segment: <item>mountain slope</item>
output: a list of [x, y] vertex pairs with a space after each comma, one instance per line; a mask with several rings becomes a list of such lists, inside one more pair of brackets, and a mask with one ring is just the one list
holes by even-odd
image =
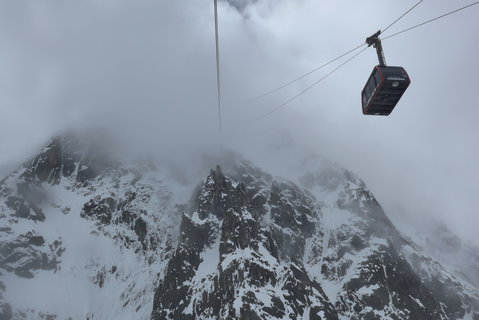
[[[300, 185], [269, 175], [248, 162], [240, 159], [212, 169], [203, 181], [190, 182], [172, 177], [171, 170], [153, 165], [151, 161], [123, 162], [100, 143], [88, 144], [72, 136], [56, 137], [29, 162], [0, 182], [0, 319], [337, 319], [479, 319], [479, 292], [475, 276], [464, 274], [478, 269], [473, 255], [462, 265], [445, 263], [441, 249], [449, 250], [450, 239], [432, 251], [421, 238], [405, 237], [395, 228], [365, 184], [353, 174], [337, 166], [314, 160], [303, 166], [297, 180]], [[476, 252], [473, 246], [463, 246], [465, 252]]]
[[[131, 167], [112, 162], [95, 161], [87, 148], [70, 138], [56, 138], [29, 163], [5, 179], [0, 188], [0, 216], [2, 228], [0, 235], [0, 265], [3, 294], [3, 314], [0, 319], [9, 319], [9, 312], [16, 319], [47, 319], [49, 315], [57, 315], [59, 319], [110, 318], [121, 319], [148, 318], [151, 311], [154, 285], [157, 274], [164, 268], [164, 260], [176, 242], [177, 228], [176, 210], [173, 192], [168, 188], [176, 186], [171, 183], [166, 187], [156, 169], [143, 164]], [[181, 189], [176, 189], [176, 194], [181, 193]]]

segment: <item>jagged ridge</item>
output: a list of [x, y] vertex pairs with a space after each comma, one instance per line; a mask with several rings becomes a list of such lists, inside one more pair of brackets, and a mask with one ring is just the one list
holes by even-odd
[[[218, 167], [194, 190], [190, 204], [183, 205], [185, 198], [177, 195], [191, 193], [193, 187], [183, 185], [147, 161], [128, 165], [113, 158], [99, 146], [86, 145], [70, 135], [54, 139], [31, 161], [0, 183], [0, 319], [101, 318], [132, 319], [390, 319], [478, 319], [478, 290], [473, 276], [466, 276], [462, 270], [479, 270], [473, 260], [464, 268], [450, 268], [431, 257], [416, 243], [398, 232], [364, 183], [353, 174], [339, 167], [318, 162], [305, 167], [301, 176], [302, 187], [263, 172], [247, 161], [240, 160], [224, 172]], [[50, 298], [57, 302], [53, 308], [39, 297], [45, 278], [53, 284]], [[20, 302], [20, 291], [15, 289], [20, 282], [28, 290]], [[81, 292], [64, 285], [70, 281], [85, 289]], [[74, 294], [74, 298], [65, 296], [65, 289]]]

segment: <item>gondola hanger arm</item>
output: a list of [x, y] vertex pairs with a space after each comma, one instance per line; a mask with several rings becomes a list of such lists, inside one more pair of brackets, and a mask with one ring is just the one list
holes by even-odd
[[384, 54], [382, 47], [381, 39], [379, 37], [380, 33], [381, 35], [381, 30], [378, 30], [376, 33], [367, 38], [366, 39], [366, 43], [369, 46], [373, 45], [372, 46], [377, 49], [376, 50], [378, 57], [379, 62], [379, 66], [386, 66], [386, 64]]

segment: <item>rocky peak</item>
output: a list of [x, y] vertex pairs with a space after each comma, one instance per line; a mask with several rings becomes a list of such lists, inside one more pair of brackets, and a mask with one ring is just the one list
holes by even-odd
[[[153, 313], [153, 319], [173, 319], [180, 318], [189, 319], [213, 317], [246, 319], [297, 318], [307, 315], [311, 319], [337, 319], [333, 306], [327, 300], [319, 284], [309, 278], [301, 261], [305, 243], [288, 228], [283, 227], [287, 220], [292, 221], [287, 226], [294, 226], [300, 230], [314, 227], [304, 227], [317, 213], [310, 203], [301, 201], [306, 197], [296, 198], [298, 191], [294, 185], [283, 182], [270, 183], [267, 190], [248, 187], [244, 184], [224, 175], [218, 167], [210, 173], [200, 190], [198, 206], [190, 215], [183, 216], [180, 244], [168, 265], [165, 276], [156, 292]], [[272, 221], [272, 225], [265, 225], [264, 218]], [[183, 301], [179, 306], [175, 301]]]
[[45, 182], [52, 185], [58, 185], [62, 178], [72, 178], [79, 183], [86, 183], [100, 175], [104, 170], [117, 166], [118, 164], [110, 155], [107, 148], [100, 141], [96, 141], [92, 138], [86, 142], [82, 140], [77, 136], [71, 133], [66, 133], [55, 137], [28, 163], [24, 164], [22, 178], [31, 183], [35, 182], [40, 183]]
[[210, 174], [207, 178], [206, 181], [200, 189], [197, 199], [199, 200], [198, 211], [199, 217], [202, 219], [207, 218], [210, 214], [214, 214], [216, 218], [223, 219], [226, 215], [228, 211], [239, 211], [244, 205], [245, 186], [242, 184], [235, 183], [230, 179], [224, 176], [219, 166], [217, 166], [215, 170], [211, 170]]
[[[450, 234], [438, 242], [435, 251], [445, 247], [463, 252], [453, 257], [464, 259], [468, 267], [451, 266], [425, 253], [425, 243], [415, 243], [416, 239], [406, 239], [396, 229], [364, 182], [352, 173], [334, 165], [315, 164], [304, 167], [300, 186], [290, 181], [272, 176], [244, 160], [215, 167], [195, 189], [193, 185], [183, 190], [185, 180], [178, 182], [161, 166], [139, 163], [129, 164], [112, 160], [101, 147], [64, 136], [54, 139], [22, 169], [8, 176], [0, 186], [0, 319], [66, 319], [76, 315], [90, 319], [109, 317], [117, 319], [340, 319], [478, 319], [479, 294], [475, 277], [469, 276], [477, 270], [477, 248], [468, 246]], [[53, 305], [35, 310], [31, 305], [39, 306], [37, 292], [46, 278], [51, 285]], [[58, 298], [69, 282], [86, 289], [67, 301]], [[16, 282], [27, 288], [20, 293]]]

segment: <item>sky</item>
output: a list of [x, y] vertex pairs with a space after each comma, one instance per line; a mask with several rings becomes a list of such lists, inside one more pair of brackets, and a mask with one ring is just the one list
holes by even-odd
[[[250, 121], [269, 111], [327, 73], [339, 64], [334, 64], [265, 99], [250, 104], [244, 101], [293, 79], [364, 42], [365, 38], [392, 22], [417, 1], [229, 0], [219, 2], [223, 133], [218, 133], [215, 79], [213, 4], [210, 0], [155, 1], [151, 0], [53, 1], [0, 0], [0, 173], [27, 159], [53, 135], [65, 129], [103, 127], [117, 135], [119, 140], [133, 153], [145, 149], [156, 150], [185, 162], [194, 161], [195, 152], [208, 152], [223, 146], [241, 152], [267, 171], [287, 175], [289, 160], [315, 153], [335, 161], [359, 175], [367, 184], [395, 223], [406, 225], [426, 225], [438, 219], [465, 238], [479, 244], [476, 228], [479, 222], [479, 170], [477, 81], [479, 40], [479, 5], [384, 41], [383, 46], [387, 64], [404, 66], [412, 79], [411, 85], [390, 117], [366, 117], [361, 114], [360, 92], [377, 60], [374, 49], [370, 48], [311, 90], [277, 112], [259, 121]], [[465, 1], [426, 0], [389, 30], [386, 36], [469, 3]]]

